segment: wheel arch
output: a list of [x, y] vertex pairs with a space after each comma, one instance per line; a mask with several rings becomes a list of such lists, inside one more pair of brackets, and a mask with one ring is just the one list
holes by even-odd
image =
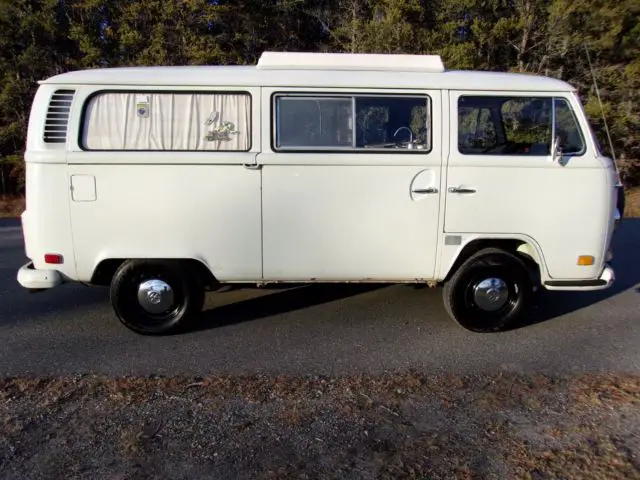
[[487, 248], [498, 248], [516, 254], [519, 258], [523, 259], [532, 271], [535, 277], [534, 280], [538, 284], [548, 277], [546, 266], [542, 252], [539, 246], [533, 239], [521, 236], [489, 237], [482, 237], [474, 236], [461, 246], [453, 256], [444, 272], [442, 281], [446, 282], [451, 278], [464, 262], [477, 252]]
[[119, 267], [125, 262], [133, 260], [150, 260], [182, 263], [188, 268], [192, 270], [206, 287], [212, 287], [218, 283], [216, 277], [206, 263], [200, 259], [194, 258], [133, 258], [104, 258], [99, 260], [96, 264], [91, 275], [90, 284], [102, 286], [108, 286]]

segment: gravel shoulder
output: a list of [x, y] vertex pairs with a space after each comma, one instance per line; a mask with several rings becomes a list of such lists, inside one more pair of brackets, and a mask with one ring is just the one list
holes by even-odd
[[640, 479], [640, 376], [588, 375], [557, 377], [508, 374], [492, 376], [425, 376], [412, 372], [369, 376], [317, 377], [281, 376], [221, 376], [201, 378], [169, 377], [126, 377], [6, 378], [0, 381], [0, 478], [65, 478], [118, 479], [159, 478], [351, 478], [525, 478]]

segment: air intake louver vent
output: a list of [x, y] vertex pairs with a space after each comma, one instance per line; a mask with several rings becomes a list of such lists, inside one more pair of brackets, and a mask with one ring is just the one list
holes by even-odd
[[71, 106], [75, 92], [72, 90], [57, 90], [53, 95], [48, 109], [45, 123], [44, 140], [47, 143], [66, 143], [67, 129]]

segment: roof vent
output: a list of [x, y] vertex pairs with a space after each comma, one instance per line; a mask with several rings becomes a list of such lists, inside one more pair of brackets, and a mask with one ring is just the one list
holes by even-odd
[[408, 71], [428, 73], [440, 73], [446, 71], [440, 55], [381, 54], [322, 53], [290, 52], [264, 52], [258, 61], [257, 68], [262, 69], [306, 69], [351, 70]]
[[66, 141], [68, 123], [71, 106], [75, 92], [74, 90], [56, 90], [52, 96], [47, 112], [44, 130], [44, 143], [65, 143]]

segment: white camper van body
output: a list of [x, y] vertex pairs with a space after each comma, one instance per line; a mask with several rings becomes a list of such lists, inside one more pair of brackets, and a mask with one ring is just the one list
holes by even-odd
[[[113, 284], [127, 263], [136, 262], [140, 282], [127, 288], [145, 309], [128, 314], [127, 325], [144, 334], [168, 330], [177, 320], [156, 328], [138, 328], [131, 319], [177, 300], [176, 286], [145, 269], [143, 261], [150, 265], [173, 265], [174, 280], [198, 277], [200, 282], [183, 283], [182, 294], [212, 284], [290, 282], [448, 282], [478, 253], [507, 253], [527, 267], [533, 284], [556, 290], [590, 290], [608, 288], [614, 280], [609, 248], [616, 221], [617, 175], [614, 163], [601, 154], [573, 87], [557, 79], [507, 73], [445, 71], [438, 56], [265, 53], [257, 66], [140, 67], [77, 71], [49, 78], [40, 84], [31, 110], [25, 158], [27, 206], [22, 218], [28, 263], [18, 273], [18, 280], [26, 289], [48, 289], [70, 281], [112, 286], [112, 299], [124, 287]], [[467, 286], [478, 307], [507, 299], [508, 281], [495, 274]], [[445, 300], [454, 304], [456, 293], [448, 291]], [[456, 319], [455, 304], [449, 310]]]

